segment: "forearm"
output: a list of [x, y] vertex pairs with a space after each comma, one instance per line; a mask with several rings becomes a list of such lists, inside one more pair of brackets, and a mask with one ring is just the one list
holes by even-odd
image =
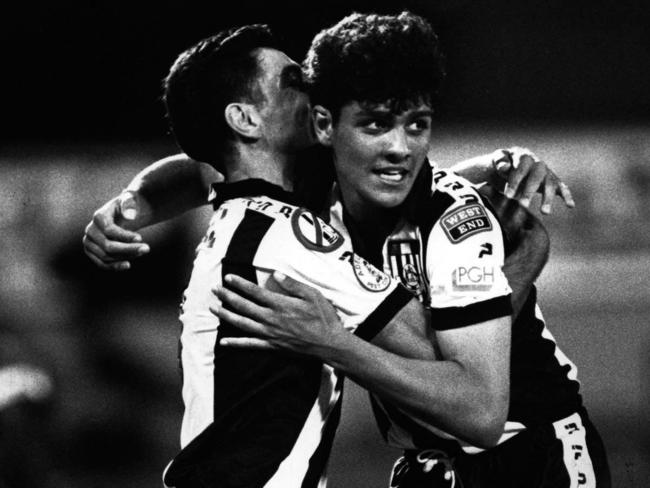
[[210, 184], [218, 179], [219, 174], [208, 164], [196, 162], [182, 153], [159, 160], [137, 174], [126, 189], [134, 193], [138, 202], [138, 214], [134, 226], [139, 228], [159, 222], [179, 215], [191, 209], [196, 208], [206, 203]]
[[486, 187], [480, 191], [488, 197], [499, 217], [513, 249], [506, 259], [503, 269], [512, 290], [513, 317], [516, 317], [524, 304], [532, 286], [548, 260], [550, 241], [548, 234], [542, 223], [531, 213], [516, 202]]
[[[493, 445], [501, 433], [507, 412], [508, 396], [498, 398], [485, 380], [486, 376], [509, 375], [509, 356], [505, 356], [489, 366], [491, 371], [479, 370], [457, 360], [436, 360], [433, 353], [419, 355], [428, 357], [405, 357], [393, 353], [348, 334], [347, 339], [319, 346], [310, 353], [339, 370], [363, 387], [419, 418], [474, 445], [481, 446]], [[502, 415], [495, 417], [494, 411], [501, 411]]]
[[451, 167], [449, 169], [476, 185], [478, 185], [486, 183], [498, 188], [503, 188], [505, 181], [498, 174], [494, 167], [492, 154], [486, 154], [458, 162]]

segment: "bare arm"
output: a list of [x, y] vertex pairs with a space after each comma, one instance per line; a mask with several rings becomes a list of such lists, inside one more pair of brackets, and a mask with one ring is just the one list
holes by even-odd
[[513, 147], [506, 150], [497, 150], [492, 153], [475, 157], [455, 164], [450, 169], [476, 185], [486, 183], [503, 192], [507, 197], [518, 200], [523, 207], [529, 207], [532, 197], [538, 192], [542, 194], [541, 206], [540, 210], [544, 214], [551, 214], [554, 195], [560, 196], [568, 208], [573, 208], [575, 204], [568, 186], [552, 171], [546, 163], [538, 158], [528, 149], [517, 147]]
[[211, 183], [222, 180], [222, 176], [209, 165], [192, 160], [183, 154], [165, 158], [152, 164], [136, 175], [124, 192], [109, 201], [94, 213], [92, 221], [87, 225], [83, 239], [84, 251], [95, 264], [104, 269], [121, 270], [129, 269], [131, 260], [149, 252], [149, 246], [142, 242], [142, 237], [136, 230], [176, 216], [206, 203], [208, 193]]
[[501, 434], [507, 411], [509, 395], [509, 372], [510, 318], [498, 319], [452, 331], [439, 333], [439, 348], [446, 353], [445, 360], [435, 361], [436, 353], [427, 331], [426, 312], [415, 298], [369, 343], [344, 330], [332, 305], [317, 291], [285, 277], [278, 284], [282, 294], [263, 289], [234, 275], [227, 283], [231, 289], [219, 288], [216, 293], [224, 305], [213, 311], [219, 318], [242, 328], [248, 333], [265, 339], [224, 339], [222, 345], [254, 346], [264, 345], [313, 356], [335, 367], [372, 392], [438, 427], [479, 446], [493, 445]]
[[489, 199], [512, 246], [512, 251], [506, 258], [504, 265], [504, 271], [512, 291], [511, 299], [513, 311], [513, 317], [516, 318], [524, 304], [532, 286], [548, 260], [550, 245], [550, 241], [547, 231], [539, 219], [515, 201], [504, 196], [490, 187], [483, 187], [480, 192]]
[[184, 154], [179, 154], [159, 160], [138, 173], [127, 187], [127, 191], [135, 193], [140, 200], [140, 210], [134, 224], [139, 228], [159, 222], [179, 215], [187, 211], [206, 204], [210, 185], [214, 182], [223, 180], [222, 176], [209, 164], [194, 161]]

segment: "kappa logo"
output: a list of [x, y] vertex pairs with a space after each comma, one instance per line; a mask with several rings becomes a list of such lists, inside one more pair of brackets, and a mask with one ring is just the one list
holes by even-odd
[[297, 239], [308, 249], [323, 252], [331, 252], [339, 248], [344, 243], [344, 238], [338, 231], [311, 212], [305, 209], [300, 208], [295, 210], [291, 218], [292, 228]]
[[465, 205], [446, 214], [440, 219], [443, 230], [452, 243], [458, 243], [472, 235], [493, 229], [490, 220], [484, 208], [478, 204], [473, 204], [469, 205]]
[[391, 282], [390, 277], [376, 268], [362, 257], [355, 254], [353, 256], [352, 264], [356, 278], [363, 287], [368, 290], [374, 292], [381, 292], [387, 289]]

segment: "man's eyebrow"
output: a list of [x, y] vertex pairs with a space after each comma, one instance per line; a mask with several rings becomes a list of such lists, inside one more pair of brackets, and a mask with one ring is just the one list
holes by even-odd
[[435, 112], [431, 109], [420, 109], [422, 110], [417, 110], [412, 113], [413, 116], [418, 117], [428, 116], [429, 117], [433, 117], [434, 113]]
[[[361, 107], [360, 111], [358, 112], [358, 116], [373, 116], [382, 117], [393, 116], [397, 116], [402, 115], [395, 112], [387, 107]], [[411, 118], [416, 117], [433, 117], [434, 113], [433, 109], [420, 109], [412, 111], [409, 115]]]

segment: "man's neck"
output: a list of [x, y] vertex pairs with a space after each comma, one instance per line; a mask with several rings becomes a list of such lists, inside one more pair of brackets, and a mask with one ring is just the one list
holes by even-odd
[[228, 182], [232, 182], [255, 178], [264, 180], [277, 185], [288, 191], [293, 191], [293, 182], [295, 155], [289, 155], [285, 153], [280, 153], [267, 150], [261, 150], [254, 148], [243, 147], [233, 156], [231, 164], [228, 165], [226, 178]]

